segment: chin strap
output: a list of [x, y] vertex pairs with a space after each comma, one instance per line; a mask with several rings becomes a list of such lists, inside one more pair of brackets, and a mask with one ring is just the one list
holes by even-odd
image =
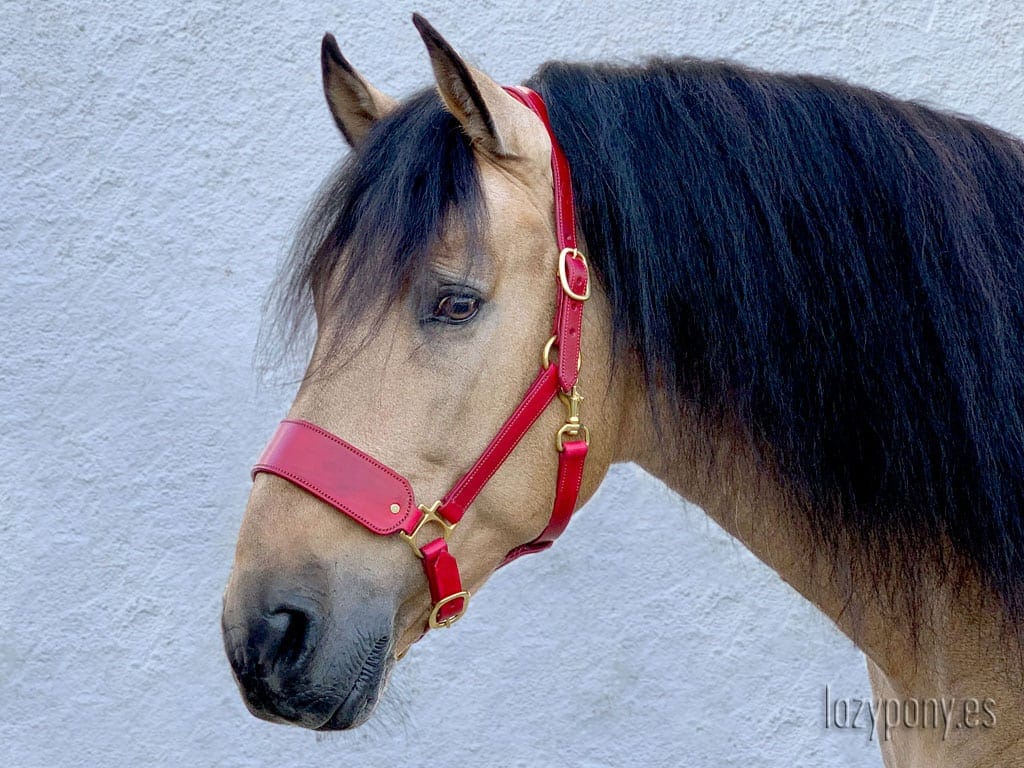
[[[551, 335], [541, 354], [541, 368], [522, 400], [477, 460], [444, 497], [430, 506], [414, 506], [411, 485], [403, 476], [338, 437], [307, 421], [285, 419], [279, 426], [252, 473], [266, 472], [287, 479], [379, 535], [399, 534], [422, 562], [432, 601], [427, 627], [448, 627], [464, 615], [470, 595], [463, 587], [456, 559], [448, 549], [448, 539], [480, 492], [556, 396], [566, 406], [566, 419], [553, 438], [559, 461], [552, 514], [545, 529], [534, 539], [515, 548], [503, 559], [502, 566], [523, 555], [544, 550], [565, 530], [577, 504], [589, 442], [589, 431], [580, 419], [581, 394], [578, 386], [583, 309], [591, 290], [589, 267], [584, 254], [577, 248], [573, 197], [569, 167], [552, 131], [544, 102], [538, 94], [522, 86], [504, 89], [540, 117], [550, 136], [557, 247], [559, 251], [555, 279], [559, 295]], [[550, 359], [557, 348], [557, 360]]]

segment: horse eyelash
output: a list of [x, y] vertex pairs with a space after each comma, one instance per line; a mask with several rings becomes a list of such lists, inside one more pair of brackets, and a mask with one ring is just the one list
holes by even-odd
[[[447, 328], [458, 327], [469, 325], [474, 321], [487, 302], [479, 291], [466, 285], [443, 285], [433, 292], [430, 299], [422, 305], [419, 314], [419, 325], [424, 328], [432, 326], [443, 326]], [[472, 298], [478, 303], [477, 312], [468, 320], [462, 323], [448, 323], [435, 316], [434, 311], [445, 297]]]

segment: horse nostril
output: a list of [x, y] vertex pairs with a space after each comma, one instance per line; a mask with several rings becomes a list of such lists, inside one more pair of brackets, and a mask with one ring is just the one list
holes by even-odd
[[314, 608], [308, 607], [298, 607], [293, 600], [255, 616], [250, 624], [240, 665], [236, 666], [236, 671], [244, 678], [268, 680], [273, 677], [279, 680], [297, 677], [305, 667], [318, 639], [319, 618]]
[[306, 693], [317, 679], [318, 668], [314, 661], [328, 618], [318, 602], [306, 595], [284, 590], [276, 594], [266, 589], [261, 600], [227, 605], [222, 616], [222, 624], [225, 649], [246, 704], [253, 714], [272, 721], [301, 723], [309, 727], [318, 726], [329, 714], [310, 704]]
[[288, 669], [294, 669], [312, 647], [311, 624], [309, 615], [297, 608], [280, 608], [268, 616], [268, 623], [276, 627], [280, 638], [272, 664], [277, 671], [284, 672]]

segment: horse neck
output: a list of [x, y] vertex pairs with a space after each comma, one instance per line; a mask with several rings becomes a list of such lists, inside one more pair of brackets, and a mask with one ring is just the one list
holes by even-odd
[[791, 497], [758, 459], [739, 429], [711, 427], [694, 413], [681, 412], [673, 429], [655, 427], [646, 394], [638, 391], [631, 404], [619, 460], [634, 461], [703, 511], [834, 621], [835, 625], [868, 655], [875, 706], [895, 699], [902, 706], [911, 699], [953, 702], [955, 718], [967, 700], [990, 701], [996, 721], [992, 726], [936, 728], [900, 726], [889, 729], [880, 745], [887, 767], [1024, 765], [1024, 713], [1020, 697], [1022, 649], [1015, 633], [1005, 631], [997, 602], [980, 588], [954, 587], [940, 579], [916, 585], [921, 598], [916, 618], [909, 618], [904, 601], [884, 597], [901, 594], [907, 585], [870, 581], [862, 567], [864, 553], [841, 537], [832, 557], [818, 557], [807, 527]]

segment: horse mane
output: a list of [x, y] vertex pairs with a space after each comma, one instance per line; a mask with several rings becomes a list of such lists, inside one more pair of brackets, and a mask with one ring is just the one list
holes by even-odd
[[[550, 63], [527, 82], [547, 101], [552, 124], [572, 168], [579, 220], [591, 264], [612, 306], [615, 350], [638, 353], [650, 383], [658, 382], [673, 403], [741, 426], [774, 466], [782, 485], [808, 501], [800, 511], [811, 534], [807, 555], [829, 551], [842, 536], [859, 544], [866, 570], [878, 579], [903, 578], [912, 595], [926, 562], [954, 583], [966, 567], [999, 597], [1014, 628], [1024, 623], [1024, 309], [1024, 148], [1017, 139], [974, 121], [833, 80], [763, 73], [730, 63], [673, 58], [635, 66]], [[280, 305], [291, 311], [324, 288], [328, 274], [343, 271], [325, 306], [357, 316], [351, 297], [393, 300], [424, 274], [427, 253], [455, 212], [474, 228], [481, 223], [481, 192], [469, 142], [432, 93], [419, 94], [378, 125], [323, 190], [299, 236]], [[345, 247], [360, 254], [358, 261], [338, 262]]]

